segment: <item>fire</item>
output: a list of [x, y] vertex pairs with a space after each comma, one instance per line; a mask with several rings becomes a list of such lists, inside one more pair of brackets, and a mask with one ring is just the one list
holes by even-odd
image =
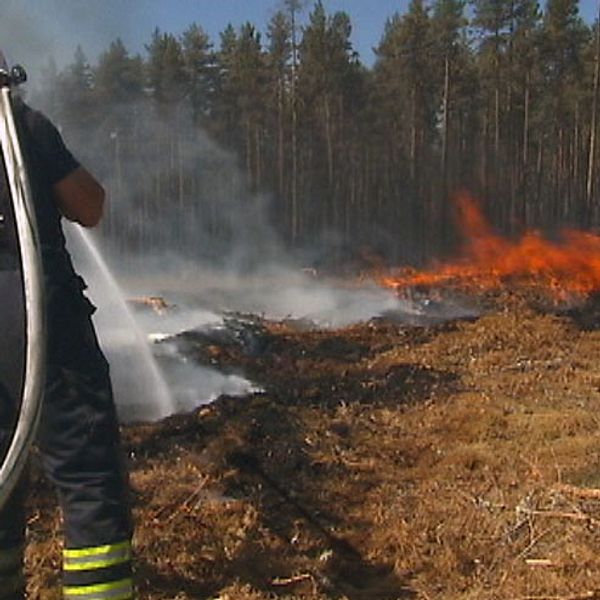
[[487, 290], [499, 289], [509, 282], [541, 289], [547, 291], [556, 299], [566, 299], [573, 296], [586, 296], [600, 289], [600, 236], [574, 229], [563, 229], [560, 243], [545, 240], [538, 231], [528, 231], [518, 240], [512, 241], [495, 234], [476, 203], [470, 196], [464, 194], [457, 199], [460, 229], [466, 240], [463, 250], [457, 259], [422, 271], [406, 268], [381, 278], [382, 284], [400, 291], [411, 288], [449, 286], [472, 289]]

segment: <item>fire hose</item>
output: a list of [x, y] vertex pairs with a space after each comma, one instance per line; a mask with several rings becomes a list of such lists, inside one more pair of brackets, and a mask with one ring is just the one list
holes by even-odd
[[25, 313], [25, 347], [23, 381], [19, 411], [10, 442], [0, 469], [0, 508], [5, 504], [18, 481], [27, 461], [28, 453], [36, 433], [40, 415], [45, 375], [45, 316], [42, 268], [33, 199], [25, 162], [14, 117], [11, 88], [27, 80], [23, 67], [15, 66], [10, 71], [4, 66], [0, 66], [0, 145], [13, 209], [21, 267]]

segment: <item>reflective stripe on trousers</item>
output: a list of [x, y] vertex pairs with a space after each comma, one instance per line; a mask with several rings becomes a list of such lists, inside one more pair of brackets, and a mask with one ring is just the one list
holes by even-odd
[[19, 545], [12, 548], [4, 549], [0, 549], [0, 600], [21, 600], [24, 596], [25, 581], [23, 574], [23, 546]]
[[63, 564], [64, 598], [68, 600], [131, 600], [133, 596], [133, 586], [131, 576], [131, 542], [127, 540], [114, 543], [91, 547], [73, 549], [69, 548], [63, 550]]
[[133, 588], [131, 578], [123, 580], [109, 583], [84, 586], [70, 586], [64, 588], [64, 596], [65, 600], [129, 600], [133, 598]]

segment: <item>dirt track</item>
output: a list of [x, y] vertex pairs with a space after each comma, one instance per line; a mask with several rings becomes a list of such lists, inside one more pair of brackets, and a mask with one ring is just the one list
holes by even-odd
[[[412, 329], [382, 320], [334, 332], [302, 331], [286, 324], [260, 323], [261, 349], [251, 352], [234, 344], [219, 345], [190, 334], [185, 339], [195, 359], [241, 373], [265, 387], [265, 393], [242, 399], [225, 398], [190, 415], [173, 417], [159, 424], [127, 427], [124, 434], [130, 456], [137, 523], [137, 566], [141, 600], [180, 599], [261, 600], [273, 598], [372, 600], [421, 599], [600, 599], [600, 333], [593, 303], [575, 313], [558, 315], [540, 307], [528, 296], [507, 293], [490, 300], [491, 311], [478, 319]], [[39, 480], [31, 508], [28, 561], [32, 599], [58, 600], [59, 517], [47, 486]]]

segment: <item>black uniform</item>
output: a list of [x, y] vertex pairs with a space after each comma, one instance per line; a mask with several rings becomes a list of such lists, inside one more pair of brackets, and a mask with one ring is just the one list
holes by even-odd
[[[84, 600], [127, 600], [133, 597], [131, 574], [131, 523], [128, 499], [128, 483], [122, 457], [117, 419], [110, 381], [108, 364], [99, 346], [91, 319], [94, 308], [84, 295], [85, 283], [75, 272], [65, 245], [60, 216], [54, 201], [52, 187], [80, 166], [65, 146], [58, 131], [44, 116], [18, 101], [15, 105], [15, 115], [31, 180], [41, 245], [47, 307], [47, 381], [38, 438], [38, 444], [46, 475], [56, 486], [64, 519], [63, 581], [65, 598]], [[23, 507], [24, 485], [20, 485], [0, 516], [0, 600], [16, 600], [23, 598], [22, 558], [25, 526]]]

